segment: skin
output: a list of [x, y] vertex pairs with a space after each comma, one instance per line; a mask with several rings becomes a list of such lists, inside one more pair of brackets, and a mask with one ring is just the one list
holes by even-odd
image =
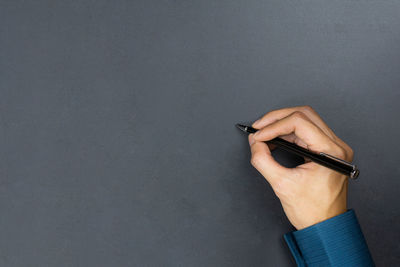
[[251, 125], [258, 130], [256, 134], [249, 134], [249, 142], [251, 150], [251, 163], [267, 180], [281, 203], [284, 211], [291, 224], [298, 230], [305, 228], [338, 215], [347, 211], [347, 188], [348, 180], [346, 176], [308, 160], [295, 168], [286, 168], [275, 161], [271, 154], [273, 147], [269, 146], [264, 142], [279, 136], [284, 139], [315, 152], [323, 152], [345, 160], [351, 162], [353, 158], [353, 151], [345, 142], [338, 138], [315, 111], [310, 106], [303, 106], [280, 109], [269, 112]]

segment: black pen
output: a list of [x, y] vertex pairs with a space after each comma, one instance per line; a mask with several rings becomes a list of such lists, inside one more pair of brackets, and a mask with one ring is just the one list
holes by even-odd
[[[278, 137], [271, 140], [267, 141], [267, 143], [273, 144], [287, 151], [295, 154], [309, 159], [314, 162], [331, 169], [346, 175], [355, 180], [358, 176], [360, 171], [358, 170], [357, 166], [350, 163], [346, 161], [322, 152], [318, 153], [313, 152], [308, 150], [293, 143], [287, 141]], [[249, 126], [244, 125], [240, 124], [235, 124], [239, 129], [247, 133], [254, 133], [258, 131], [258, 130]]]

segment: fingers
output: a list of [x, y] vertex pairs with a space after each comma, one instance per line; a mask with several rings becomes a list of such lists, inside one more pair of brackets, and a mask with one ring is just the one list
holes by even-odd
[[343, 149], [339, 146], [305, 115], [301, 112], [295, 111], [289, 115], [266, 126], [255, 133], [253, 138], [257, 141], [268, 141], [276, 137], [284, 135], [289, 135], [293, 133], [306, 144], [307, 148], [316, 152], [325, 152], [337, 156], [343, 156]]
[[276, 122], [274, 121], [280, 120], [296, 111], [301, 112], [307, 116], [307, 117], [330, 137], [335, 139], [336, 135], [333, 132], [322, 119], [313, 109], [312, 107], [308, 106], [298, 106], [276, 110], [267, 113], [262, 117], [251, 125], [255, 128], [260, 129], [271, 123]]
[[353, 151], [349, 145], [339, 138], [335, 134], [315, 111], [312, 107], [308, 106], [296, 106], [298, 107], [293, 107], [276, 110], [269, 112], [251, 125], [255, 128], [260, 129], [264, 127], [269, 124], [288, 116], [294, 112], [301, 112], [304, 114], [316, 125], [329, 137], [336, 143], [344, 149], [346, 153], [346, 159], [350, 161], [353, 159]]
[[249, 142], [251, 150], [251, 163], [265, 178], [271, 185], [273, 188], [277, 181], [284, 178], [289, 176], [292, 171], [291, 169], [282, 166], [277, 162], [275, 160], [272, 156], [267, 144], [264, 142], [257, 141], [253, 139], [254, 134], [249, 134]]

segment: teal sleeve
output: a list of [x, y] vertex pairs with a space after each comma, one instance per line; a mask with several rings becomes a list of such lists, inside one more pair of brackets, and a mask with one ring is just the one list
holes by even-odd
[[361, 266], [366, 267], [371, 266], [375, 266], [354, 211], [351, 209], [344, 213], [324, 221], [301, 230], [288, 233], [284, 235], [285, 240], [288, 245], [291, 252], [295, 259], [298, 266]]

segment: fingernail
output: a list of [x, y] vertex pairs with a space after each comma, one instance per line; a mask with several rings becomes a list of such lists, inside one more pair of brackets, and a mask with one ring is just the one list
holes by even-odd
[[255, 134], [249, 134], [249, 145], [252, 146], [250, 145], [254, 144], [255, 141], [253, 135]]
[[255, 126], [260, 122], [260, 119], [256, 120], [255, 123], [254, 121], [252, 125]]

